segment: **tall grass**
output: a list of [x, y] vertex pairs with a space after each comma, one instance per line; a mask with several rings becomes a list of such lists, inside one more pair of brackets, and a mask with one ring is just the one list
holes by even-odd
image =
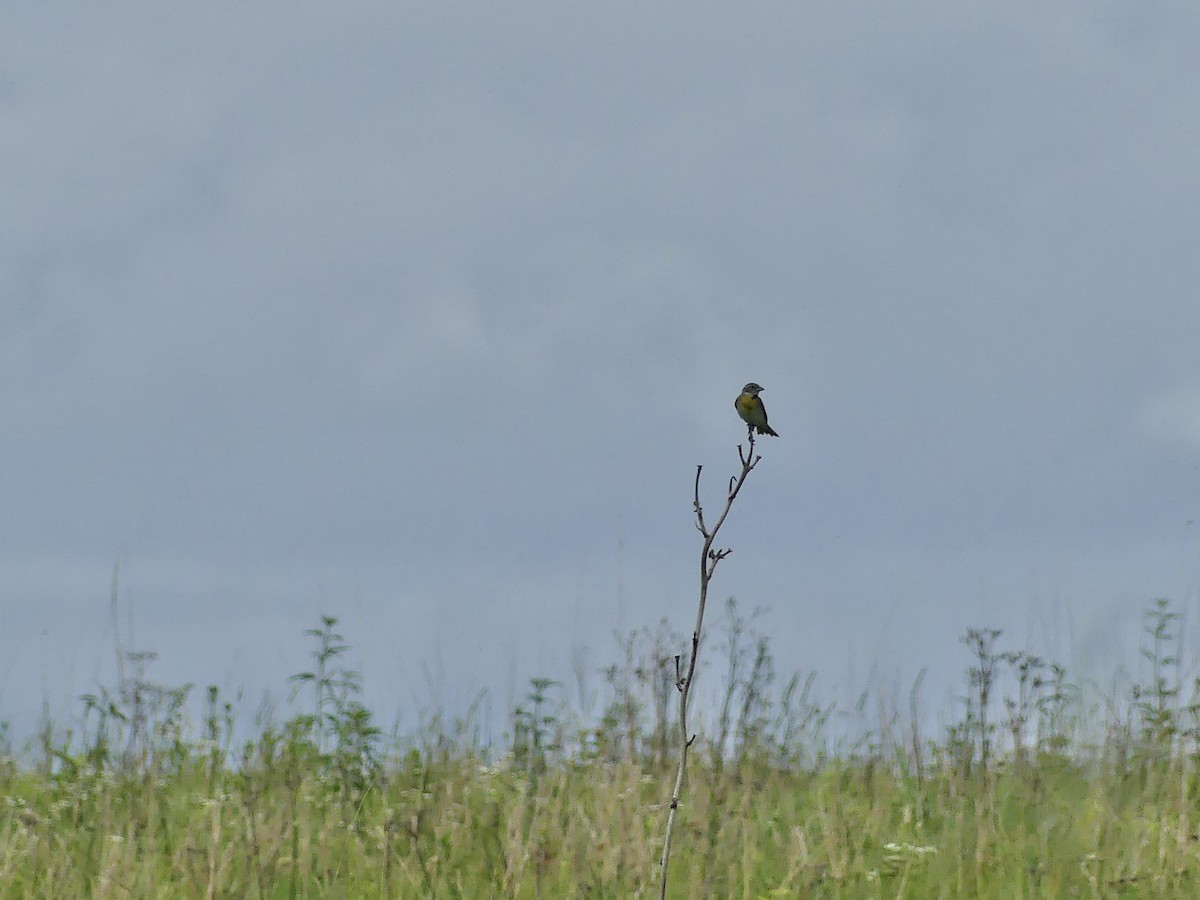
[[[590, 720], [568, 706], [561, 685], [537, 678], [511, 716], [511, 731], [502, 747], [483, 744], [471, 710], [455, 722], [436, 715], [420, 734], [385, 737], [359, 699], [361, 678], [341, 665], [348, 643], [328, 616], [311, 632], [312, 666], [295, 677], [290, 717], [261, 716], [252, 737], [238, 736], [234, 704], [209, 687], [193, 722], [187, 688], [156, 685], [147, 675], [152, 658], [127, 651], [121, 684], [82, 699], [82, 725], [67, 733], [47, 724], [36, 745], [18, 754], [0, 731], [0, 893], [6, 897], [637, 897], [656, 893], [663, 812], [676, 773], [664, 741], [663, 668], [678, 641], [663, 628], [624, 637], [618, 661], [604, 669], [608, 706]], [[718, 673], [723, 681], [710, 730], [698, 739], [672, 860], [672, 897], [1200, 897], [1199, 706], [1194, 685], [1181, 684], [1175, 613], [1167, 601], [1156, 601], [1145, 622], [1149, 681], [1093, 704], [1062, 666], [1004, 647], [1001, 633], [974, 628], [965, 635], [962, 716], [942, 735], [923, 735], [916, 683], [907, 720], [889, 715], [854, 740], [829, 735], [835, 708], [815, 701], [813, 676], [777, 680], [769, 640], [731, 603]]]

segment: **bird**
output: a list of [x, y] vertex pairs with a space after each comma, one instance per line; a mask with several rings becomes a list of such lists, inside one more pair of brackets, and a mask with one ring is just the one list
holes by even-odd
[[742, 420], [748, 424], [752, 438], [755, 429], [761, 434], [778, 436], [777, 432], [769, 426], [765, 407], [758, 394], [765, 389], [756, 383], [750, 382], [743, 387], [741, 393], [735, 401], [735, 408]]

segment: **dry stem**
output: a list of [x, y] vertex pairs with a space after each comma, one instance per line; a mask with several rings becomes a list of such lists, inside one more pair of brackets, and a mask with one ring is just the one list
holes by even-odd
[[681, 674], [681, 660], [679, 654], [675, 656], [676, 686], [680, 693], [679, 712], [679, 726], [681, 743], [676, 777], [670, 801], [661, 860], [660, 900], [665, 900], [666, 896], [673, 829], [678, 811], [689, 751], [696, 738], [695, 734], [689, 734], [687, 721], [688, 707], [695, 675], [709, 583], [718, 563], [731, 553], [730, 549], [713, 549], [713, 543], [749, 473], [755, 468], [761, 458], [754, 455], [754, 437], [752, 427], [749, 431], [749, 451], [744, 451], [742, 445], [737, 445], [742, 468], [740, 474], [730, 481], [724, 508], [711, 530], [707, 529], [700, 500], [700, 481], [702, 466], [697, 466], [694, 488], [694, 508], [697, 528], [703, 537], [701, 557], [699, 602], [686, 673]]

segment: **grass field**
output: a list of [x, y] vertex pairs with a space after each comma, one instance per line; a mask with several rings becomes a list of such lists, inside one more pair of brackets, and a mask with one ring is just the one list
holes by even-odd
[[[663, 632], [630, 636], [620, 662], [605, 670], [609, 704], [595, 722], [584, 723], [559, 700], [555, 684], [538, 678], [512, 716], [505, 747], [483, 746], [470, 713], [453, 723], [436, 716], [416, 736], [383, 736], [360, 702], [358, 675], [339, 666], [347, 646], [328, 617], [313, 631], [313, 666], [293, 679], [305, 710], [275, 722], [266, 718], [252, 738], [235, 738], [235, 710], [211, 687], [194, 722], [188, 718], [188, 689], [155, 685], [145, 677], [147, 658], [131, 653], [121, 685], [83, 699], [82, 724], [73, 735], [47, 725], [36, 747], [5, 751], [0, 762], [0, 891], [4, 897], [358, 897], [536, 898], [656, 896], [664, 820], [673, 777], [672, 680], [667, 671]], [[1146, 614], [1145, 640], [1150, 682], [1089, 705], [1067, 671], [1026, 654], [1002, 651], [998, 632], [974, 629], [966, 635], [962, 717], [945, 735], [923, 736], [916, 720], [884, 722], [850, 742], [828, 738], [831, 708], [811, 701], [811, 679], [774, 680], [769, 644], [731, 605], [724, 643], [705, 677], [724, 684], [709, 727], [694, 746], [671, 862], [670, 897], [996, 897], [1200, 897], [1200, 727], [1192, 688], [1180, 684], [1172, 607], [1160, 600]]]

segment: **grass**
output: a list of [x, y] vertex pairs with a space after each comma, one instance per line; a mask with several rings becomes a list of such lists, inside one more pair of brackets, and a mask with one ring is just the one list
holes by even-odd
[[[403, 739], [383, 737], [358, 701], [358, 675], [338, 666], [346, 645], [330, 617], [308, 633], [315, 643], [312, 670], [293, 679], [311, 703], [282, 722], [263, 721], [250, 739], [234, 739], [234, 710], [211, 688], [199, 723], [187, 725], [186, 689], [154, 685], [131, 659], [125, 684], [84, 701], [83, 728], [74, 736], [47, 727], [38, 746], [23, 754], [0, 753], [0, 897], [301, 897], [621, 898], [656, 895], [663, 826], [675, 768], [664, 752], [660, 655], [674, 644], [664, 630], [623, 643], [623, 660], [606, 671], [611, 696], [605, 713], [587, 725], [556, 700], [554, 682], [535, 678], [505, 747], [483, 747], [468, 719]], [[1085, 705], [1064, 671], [1026, 654], [999, 652], [997, 632], [972, 630], [964, 639], [969, 661], [962, 720], [937, 739], [923, 738], [910, 726], [880, 729], [849, 746], [833, 747], [824, 732], [832, 710], [811, 701], [811, 682], [794, 679], [776, 690], [767, 643], [731, 605], [725, 652], [725, 701], [713, 732], [723, 736], [722, 750], [700, 737], [674, 841], [670, 897], [747, 897], [1200, 897], [1200, 775], [1196, 705], [1184, 703], [1172, 647], [1175, 613], [1160, 601], [1148, 613], [1146, 632], [1152, 679], [1085, 719]]]

